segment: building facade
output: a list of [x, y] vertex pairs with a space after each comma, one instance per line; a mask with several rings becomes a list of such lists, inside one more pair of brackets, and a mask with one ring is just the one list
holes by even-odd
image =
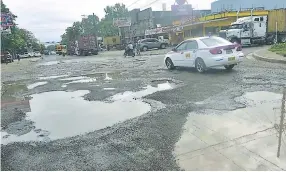
[[235, 11], [248, 9], [255, 8], [261, 8], [267, 10], [283, 8], [286, 8], [286, 0], [218, 0], [212, 3], [211, 4], [211, 11], [212, 13], [216, 13], [226, 11]]
[[[163, 28], [165, 27], [174, 25], [174, 21], [176, 22], [180, 21], [180, 22], [186, 19], [186, 17], [192, 17], [190, 16], [182, 16], [178, 15], [172, 11], [152, 11], [152, 8], [147, 8], [147, 9], [140, 11], [140, 9], [133, 9], [133, 10], [128, 13], [130, 13], [131, 21], [131, 27], [129, 28], [125, 28], [125, 39], [143, 38], [151, 35], [146, 35], [146, 32], [151, 33], [147, 31]], [[192, 10], [192, 15], [199, 17], [206, 15], [211, 13], [211, 10], [194, 10], [193, 12]]]

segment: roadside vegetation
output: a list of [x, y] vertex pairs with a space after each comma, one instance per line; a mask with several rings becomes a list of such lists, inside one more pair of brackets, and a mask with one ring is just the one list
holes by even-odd
[[286, 43], [282, 43], [278, 44], [272, 45], [270, 49], [268, 50], [274, 52], [283, 56], [286, 57]]
[[11, 13], [13, 17], [13, 23], [16, 25], [12, 26], [11, 25], [11, 30], [12, 34], [2, 34], [1, 32], [1, 51], [8, 51], [13, 54], [14, 53], [23, 53], [27, 51], [27, 47], [34, 47], [32, 48], [38, 50], [42, 51], [45, 48], [44, 45], [40, 44], [38, 39], [36, 39], [33, 33], [23, 28], [18, 27], [15, 21], [17, 17], [17, 16], [13, 14], [12, 13], [8, 7], [4, 4], [2, 0], [1, 1], [1, 13], [5, 14], [10, 13]]

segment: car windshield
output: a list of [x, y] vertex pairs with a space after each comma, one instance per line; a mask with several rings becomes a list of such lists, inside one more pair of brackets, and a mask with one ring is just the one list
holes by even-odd
[[200, 40], [208, 47], [218, 46], [222, 45], [226, 45], [231, 44], [230, 42], [222, 38], [218, 37], [211, 37], [207, 38], [204, 38]]
[[229, 29], [242, 29], [243, 27], [243, 25], [241, 24], [234, 24], [230, 26]]

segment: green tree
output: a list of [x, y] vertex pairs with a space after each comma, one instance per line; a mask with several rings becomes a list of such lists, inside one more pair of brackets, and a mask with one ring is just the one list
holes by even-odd
[[128, 17], [128, 10], [124, 4], [117, 3], [113, 6], [108, 6], [104, 9], [105, 13], [105, 15], [104, 19], [109, 21], [113, 21], [113, 18], [115, 18]]
[[48, 45], [46, 48], [46, 50], [53, 51], [55, 51], [55, 45]]
[[[14, 52], [21, 52], [26, 50], [28, 44], [30, 44], [38, 48], [40, 47], [38, 41], [33, 34], [33, 33], [25, 29], [22, 29], [16, 26], [12, 26], [13, 30], [12, 34], [1, 34], [1, 50], [8, 50]], [[11, 13], [10, 9], [6, 7], [2, 0], [1, 1], [1, 12], [6, 13], [10, 13], [13, 17], [13, 21], [15, 22], [16, 17], [18, 17]]]
[[118, 28], [114, 26], [113, 25], [113, 19], [116, 18], [129, 17], [128, 10], [124, 4], [117, 3], [113, 6], [108, 6], [104, 9], [105, 13], [105, 17], [101, 20], [99, 25], [100, 25], [99, 33], [104, 37], [107, 36], [111, 36], [118, 35]]

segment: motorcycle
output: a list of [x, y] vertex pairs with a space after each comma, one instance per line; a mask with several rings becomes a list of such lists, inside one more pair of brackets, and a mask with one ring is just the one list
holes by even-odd
[[129, 49], [127, 48], [124, 53], [124, 57], [129, 56], [130, 56], [134, 57], [135, 55], [134, 49]]

